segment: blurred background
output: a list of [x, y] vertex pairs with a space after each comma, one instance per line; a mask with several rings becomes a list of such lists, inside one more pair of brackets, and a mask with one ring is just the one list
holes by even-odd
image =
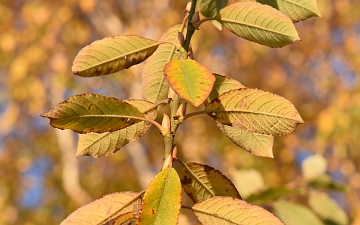
[[[138, 191], [143, 190], [162, 166], [163, 140], [157, 129], [153, 128], [137, 141], [127, 145], [113, 156], [96, 159], [89, 157], [75, 157], [77, 134], [52, 128], [48, 120], [38, 116], [70, 96], [86, 92], [100, 93], [122, 99], [135, 96], [141, 98], [141, 64], [112, 75], [94, 78], [83, 78], [72, 75], [71, 70], [72, 61], [79, 50], [93, 41], [107, 36], [123, 34], [134, 34], [157, 40], [168, 27], [181, 23], [187, 1], [151, 0], [142, 1], [136, 0], [55, 0], [51, 1], [39, 0], [0, 0], [0, 213], [0, 224], [58, 224], [72, 212], [83, 205], [112, 192], [129, 190]], [[313, 18], [296, 24], [301, 41], [280, 49], [273, 49], [243, 40], [225, 30], [219, 31], [210, 23], [204, 23], [195, 34], [192, 44], [196, 59], [215, 73], [233, 77], [246, 86], [276, 93], [290, 100], [296, 107], [306, 123], [301, 125], [291, 134], [275, 138], [274, 149], [274, 159], [255, 157], [234, 144], [218, 130], [215, 124], [205, 116], [192, 117], [182, 125], [176, 138], [182, 160], [208, 164], [221, 171], [235, 182], [243, 198], [266, 190], [282, 187], [302, 190], [295, 195], [288, 196], [284, 199], [316, 211], [309, 199], [310, 187], [306, 181], [314, 172], [331, 179], [330, 184], [322, 186], [322, 193], [326, 193], [346, 218], [330, 224], [360, 224], [360, 85], [358, 77], [360, 73], [360, 5], [354, 0], [331, 1], [317, 0], [322, 18]], [[180, 216], [180, 224], [199, 224], [189, 213]], [[273, 200], [262, 204], [270, 208]], [[316, 215], [323, 219], [320, 212]]]

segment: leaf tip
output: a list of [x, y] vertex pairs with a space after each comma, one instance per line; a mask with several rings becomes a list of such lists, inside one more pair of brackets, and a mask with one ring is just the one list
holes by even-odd
[[50, 118], [50, 114], [49, 116], [50, 111], [43, 113], [38, 116], [40, 116], [44, 118]]
[[305, 122], [299, 114], [298, 123], [300, 124], [304, 124]]
[[75, 75], [79, 76], [80, 72], [80, 71], [73, 69], [72, 70], [73, 75]]

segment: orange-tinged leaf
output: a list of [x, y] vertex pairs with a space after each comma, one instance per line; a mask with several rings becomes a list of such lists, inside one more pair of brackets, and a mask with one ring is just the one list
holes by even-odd
[[72, 68], [73, 74], [85, 77], [90, 77], [111, 74], [130, 67], [143, 61], [151, 55], [158, 47], [159, 43], [156, 41], [133, 35], [128, 35], [126, 36], [117, 36], [109, 37], [96, 41], [85, 47], [80, 51], [74, 60]]
[[207, 165], [204, 165], [192, 162], [184, 163], [181, 161], [177, 161], [180, 163], [181, 167], [177, 170], [183, 187], [188, 196], [192, 199], [195, 203], [200, 202], [208, 198], [215, 196], [229, 196], [241, 199], [241, 197], [235, 187], [230, 180], [219, 171]]
[[170, 225], [177, 224], [181, 206], [181, 185], [180, 180], [176, 172], [173, 168], [166, 168], [159, 173], [155, 177], [150, 184], [144, 195], [143, 199], [143, 203], [141, 212], [136, 225]]
[[195, 106], [197, 107], [203, 103], [207, 98], [211, 92], [215, 81], [215, 78], [211, 71], [204, 66], [195, 61], [190, 59], [184, 60], [172, 60], [165, 66], [164, 71], [165, 76], [173, 90], [182, 98], [187, 100]]
[[239, 199], [230, 197], [216, 196], [217, 197], [212, 197], [202, 202], [195, 204], [192, 208], [195, 214], [202, 224], [207, 225], [221, 225], [225, 224], [238, 225], [283, 225], [285, 224], [272, 214], [266, 210], [258, 206], [252, 205], [243, 201]]
[[85, 224], [94, 225], [101, 225], [111, 221], [115, 219], [122, 220], [130, 220], [139, 213], [141, 206], [141, 201], [140, 194], [133, 192], [121, 192], [107, 195], [84, 206], [75, 211], [66, 218], [60, 225], [81, 225]]

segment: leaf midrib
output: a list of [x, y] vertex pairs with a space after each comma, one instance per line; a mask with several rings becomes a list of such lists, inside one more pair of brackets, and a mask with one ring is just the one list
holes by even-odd
[[261, 27], [260, 26], [248, 23], [232, 19], [222, 18], [221, 19], [222, 22], [226, 22], [238, 24], [250, 27], [251, 28], [256, 28], [261, 30], [271, 32], [280, 35], [286, 36], [292, 39], [295, 38], [297, 40], [299, 40], [299, 38], [297, 35], [296, 37], [273, 30], [267, 28]]
[[241, 225], [241, 223], [239, 223], [231, 219], [229, 219], [223, 216], [213, 212], [201, 209], [199, 209], [192, 207], [192, 209], [193, 211], [203, 213], [209, 216], [224, 220], [229, 222], [232, 223], [236, 224]]
[[143, 117], [126, 116], [118, 115], [78, 115], [76, 116], [71, 116], [53, 117], [47, 117], [51, 119], [56, 119], [73, 118], [111, 118], [130, 119], [141, 120], [145, 121], [143, 120], [147, 118]]
[[138, 52], [140, 52], [147, 49], [152, 48], [159, 45], [161, 43], [157, 42], [153, 44], [142, 48], [131, 51], [126, 53], [109, 59], [98, 63], [84, 68], [80, 70], [74, 71], [72, 72], [80, 72], [92, 69], [111, 62], [116, 60], [120, 60], [121, 58], [126, 56], [126, 57]]
[[[160, 200], [158, 206], [158, 210], [161, 206], [164, 198], [164, 194], [166, 193], [166, 189], [170, 181], [172, 169], [173, 168], [169, 169], [169, 171], [166, 177], [166, 182], [164, 183], [164, 187]], [[155, 223], [157, 219], [158, 217], [159, 219], [159, 212], [158, 214], [159, 210], [156, 214], [156, 215], [154, 219], [154, 224], [157, 224]]]
[[304, 121], [302, 119], [301, 121], [294, 118], [277, 114], [273, 114], [264, 112], [255, 111], [251, 110], [239, 109], [232, 109], [230, 110], [206, 110], [205, 113], [213, 113], [211, 112], [220, 113], [218, 112], [223, 113], [239, 112], [242, 113], [250, 113], [255, 114], [266, 115], [275, 117], [280, 118], [292, 120], [296, 121], [300, 123], [304, 123]]

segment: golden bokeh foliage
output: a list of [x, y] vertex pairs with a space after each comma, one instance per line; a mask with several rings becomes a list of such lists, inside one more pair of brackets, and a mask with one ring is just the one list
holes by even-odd
[[[72, 62], [79, 50], [94, 41], [112, 35], [137, 35], [156, 40], [170, 27], [182, 22], [187, 1], [151, 0], [114, 0], [102, 1], [88, 0], [20, 1], [1, 0], [0, 5], [0, 141], [0, 224], [58, 224], [77, 208], [91, 201], [113, 192], [129, 190], [141, 191], [161, 167], [163, 146], [161, 135], [153, 128], [139, 140], [130, 144], [112, 156], [95, 159], [88, 157], [75, 157], [77, 137], [71, 132], [52, 129], [39, 115], [71, 95], [89, 92], [106, 94], [120, 99], [141, 98], [141, 65], [106, 77], [84, 78], [71, 75]], [[316, 154], [324, 156], [327, 162], [326, 173], [332, 176], [335, 181], [348, 187], [347, 193], [332, 192], [332, 196], [344, 209], [354, 224], [360, 224], [360, 127], [360, 86], [358, 78], [360, 71], [360, 7], [355, 0], [327, 1], [317, 0], [322, 18], [315, 18], [295, 24], [301, 40], [286, 47], [273, 49], [246, 41], [225, 30], [219, 31], [210, 23], [204, 23], [194, 36], [192, 44], [195, 58], [213, 72], [233, 77], [246, 86], [272, 92], [289, 99], [296, 107], [306, 123], [292, 133], [281, 138], [274, 138], [274, 159], [256, 157], [242, 150], [221, 133], [213, 122], [205, 116], [195, 117], [184, 123], [177, 135], [178, 154], [188, 161], [209, 164], [235, 180], [237, 174], [246, 169], [253, 169], [259, 172], [260, 188], [291, 187], [302, 182], [301, 163], [306, 156]], [[196, 224], [196, 220], [187, 213], [180, 215], [180, 224]], [[308, 195], [291, 197], [292, 202], [305, 203]], [[242, 185], [241, 180], [233, 183]]]

